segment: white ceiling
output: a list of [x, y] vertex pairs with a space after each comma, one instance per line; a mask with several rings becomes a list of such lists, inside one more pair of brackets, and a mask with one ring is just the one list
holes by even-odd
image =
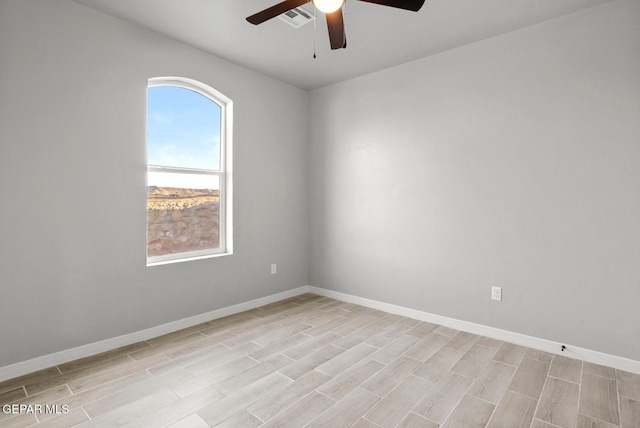
[[[348, 45], [346, 49], [330, 51], [326, 25], [323, 15], [318, 12], [316, 35], [316, 48], [317, 58], [313, 60], [314, 40], [313, 23], [296, 29], [276, 18], [257, 26], [248, 23], [244, 18], [274, 4], [280, 0], [75, 0], [80, 3], [150, 29], [300, 88], [309, 90], [407, 62], [607, 2], [612, 0], [427, 0], [421, 10], [416, 13], [353, 0], [348, 0], [343, 9]], [[304, 8], [312, 12], [311, 3]]]

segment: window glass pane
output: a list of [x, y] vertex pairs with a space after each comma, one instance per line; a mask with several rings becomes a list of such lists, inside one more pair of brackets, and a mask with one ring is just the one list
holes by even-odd
[[148, 164], [152, 165], [219, 170], [220, 166], [221, 107], [210, 99], [196, 92], [176, 86], [153, 86], [148, 88], [147, 135], [147, 148]]
[[196, 173], [159, 172], [147, 172], [147, 186], [174, 187], [204, 189], [210, 189], [219, 190], [219, 175], [212, 175]]
[[219, 248], [220, 244], [220, 177], [216, 175], [182, 174], [176, 173], [148, 172], [147, 218], [147, 253], [148, 257], [202, 250], [209, 250]]

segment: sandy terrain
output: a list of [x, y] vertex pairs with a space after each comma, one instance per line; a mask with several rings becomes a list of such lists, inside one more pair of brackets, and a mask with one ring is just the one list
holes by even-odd
[[219, 202], [219, 191], [208, 189], [190, 189], [150, 186], [148, 188], [148, 195], [147, 210], [176, 210], [188, 208], [210, 202]]

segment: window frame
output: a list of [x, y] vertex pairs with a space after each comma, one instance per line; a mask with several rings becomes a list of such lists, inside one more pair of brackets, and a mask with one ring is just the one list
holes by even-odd
[[[220, 107], [220, 159], [219, 170], [199, 168], [190, 168], [155, 165], [149, 164], [148, 155], [148, 137], [145, 138], [145, 146], [147, 155], [145, 180], [148, 188], [149, 174], [151, 172], [217, 176], [219, 181], [219, 248], [198, 250], [154, 256], [148, 256], [148, 216], [146, 222], [147, 228], [145, 249], [147, 266], [153, 266], [229, 255], [233, 254], [232, 201], [232, 122], [233, 104], [231, 100], [220, 92], [205, 84], [196, 80], [182, 77], [155, 77], [148, 79], [147, 87], [147, 114], [148, 116], [148, 88], [163, 86], [177, 87], [195, 92], [215, 103]], [[147, 117], [146, 128], [148, 133], [148, 117]]]

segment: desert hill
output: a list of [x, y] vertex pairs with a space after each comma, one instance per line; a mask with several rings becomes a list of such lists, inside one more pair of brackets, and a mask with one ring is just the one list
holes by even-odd
[[212, 189], [193, 189], [152, 186], [148, 186], [147, 205], [147, 210], [180, 210], [212, 202], [219, 202], [219, 191]]

